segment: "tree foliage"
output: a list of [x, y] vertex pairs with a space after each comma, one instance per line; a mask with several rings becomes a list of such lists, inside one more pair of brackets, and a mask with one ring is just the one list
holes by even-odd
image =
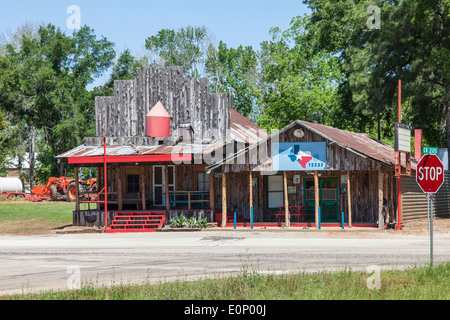
[[[282, 127], [297, 119], [322, 123], [343, 129], [369, 133], [386, 142], [392, 142], [397, 110], [397, 82], [402, 79], [403, 102], [402, 107], [403, 122], [424, 130], [425, 144], [443, 147], [450, 142], [450, 0], [341, 0], [303, 0], [313, 12], [308, 16], [294, 17], [287, 31], [274, 27], [258, 49], [243, 45], [232, 48], [222, 41], [215, 45], [206, 27], [188, 27], [177, 29], [163, 29], [145, 40], [145, 46], [152, 55], [148, 61], [134, 57], [129, 50], [123, 51], [115, 63], [113, 44], [103, 37], [97, 37], [92, 29], [86, 26], [69, 36], [51, 24], [39, 26], [23, 25], [18, 32], [0, 38], [0, 161], [3, 165], [6, 155], [23, 155], [28, 147], [28, 134], [32, 129], [37, 131], [37, 148], [41, 155], [38, 171], [42, 178], [63, 173], [63, 166], [58, 166], [54, 156], [82, 143], [84, 137], [94, 135], [94, 96], [99, 95], [113, 95], [114, 80], [135, 79], [137, 67], [148, 65], [182, 66], [187, 77], [209, 77], [210, 92], [232, 92], [235, 109], [267, 129]], [[87, 86], [112, 67], [111, 75], [104, 85], [88, 91]]]
[[255, 117], [255, 89], [257, 84], [258, 72], [258, 56], [251, 46], [243, 47], [242, 45], [235, 49], [227, 46], [224, 42], [220, 41], [217, 49], [212, 45], [208, 46], [207, 57], [205, 64], [205, 70], [209, 80], [212, 91], [217, 93], [232, 92], [235, 110], [248, 117]]
[[[414, 128], [424, 129], [425, 140], [431, 145], [446, 146], [445, 125], [450, 126], [450, 121], [446, 120], [449, 112], [450, 90], [449, 72], [450, 55], [449, 0], [432, 0], [360, 1], [305, 0], [313, 12], [309, 24], [309, 42], [315, 46], [316, 50], [325, 50], [339, 57], [341, 69], [346, 79], [342, 86], [342, 92], [346, 92], [346, 97], [341, 103], [352, 105], [351, 109], [373, 123], [374, 118], [382, 119], [387, 123], [393, 124], [397, 119], [393, 118], [397, 105], [397, 88], [398, 80], [402, 80], [403, 110], [403, 120], [412, 124]], [[372, 5], [376, 5], [380, 13], [380, 28], [370, 28], [370, 20], [374, 14], [367, 9]], [[449, 126], [446, 133], [450, 133]]]
[[169, 66], [180, 66], [184, 68], [186, 74], [190, 77], [196, 77], [200, 76], [202, 72], [201, 68], [209, 39], [206, 27], [195, 27], [189, 26], [185, 28], [181, 28], [176, 31], [172, 29], [161, 29], [157, 34], [146, 39], [145, 43], [145, 47], [153, 53], [160, 61], [156, 63], [158, 64]]
[[54, 157], [59, 154], [81, 144], [84, 137], [93, 134], [95, 129], [94, 118], [94, 97], [92, 93], [86, 90], [86, 86], [108, 69], [115, 54], [112, 43], [105, 38], [97, 39], [93, 30], [86, 26], [69, 36], [53, 25], [40, 26], [36, 37], [23, 36], [19, 47], [9, 44], [4, 47], [4, 54], [0, 59], [0, 106], [3, 111], [12, 115], [16, 123], [23, 121], [23, 128], [27, 133], [32, 126], [39, 130], [41, 137], [48, 147], [41, 151], [43, 164], [51, 167], [50, 172], [55, 175], [63, 173], [63, 165], [58, 166]]
[[108, 81], [103, 85], [93, 89], [94, 95], [99, 96], [114, 96], [114, 80], [125, 80], [136, 79], [137, 69], [138, 68], [143, 66], [143, 62], [133, 56], [130, 50], [127, 49], [122, 52], [117, 61], [114, 65], [110, 76]]
[[259, 102], [261, 106], [261, 115], [259, 119], [260, 125], [266, 128], [280, 128], [297, 119], [301, 120], [314, 121], [326, 124], [330, 122], [334, 115], [334, 108], [337, 104], [338, 94], [338, 85], [341, 80], [337, 58], [324, 51], [316, 51], [306, 40], [307, 33], [305, 29], [308, 17], [298, 17], [293, 20], [289, 29], [284, 31], [274, 27], [271, 31], [272, 39], [262, 43], [260, 56], [262, 68], [262, 85], [259, 90]]

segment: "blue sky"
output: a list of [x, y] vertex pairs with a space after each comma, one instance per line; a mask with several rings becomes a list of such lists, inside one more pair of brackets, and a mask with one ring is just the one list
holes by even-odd
[[81, 24], [92, 27], [98, 36], [102, 35], [116, 44], [116, 50], [118, 54], [126, 49], [130, 49], [135, 55], [143, 54], [144, 50], [145, 39], [163, 28], [177, 29], [181, 27], [192, 26], [206, 26], [215, 39], [217, 43], [222, 40], [229, 46], [250, 45], [257, 49], [262, 41], [269, 39], [269, 31], [271, 27], [288, 28], [292, 18], [309, 12], [308, 8], [299, 0], [229, 0], [225, 1], [205, 0], [162, 0], [158, 1], [148, 0], [109, 1], [101, 0], [20, 0], [10, 1], [0, 0], [0, 32], [15, 31], [18, 26], [26, 22], [39, 23], [52, 23], [69, 34], [73, 32], [67, 28], [66, 22], [70, 15], [66, 11], [70, 5], [77, 5], [81, 12]]

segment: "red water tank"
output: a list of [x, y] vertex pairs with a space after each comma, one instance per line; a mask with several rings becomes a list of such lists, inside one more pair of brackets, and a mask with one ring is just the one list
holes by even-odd
[[167, 111], [164, 107], [160, 100], [151, 110], [146, 117], [146, 137], [152, 137], [157, 138], [170, 137], [170, 116]]

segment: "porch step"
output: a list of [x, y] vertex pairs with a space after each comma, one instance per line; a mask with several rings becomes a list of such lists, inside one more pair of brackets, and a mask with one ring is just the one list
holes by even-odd
[[120, 233], [143, 232], [156, 232], [157, 229], [161, 228], [166, 220], [166, 212], [127, 212], [117, 212], [114, 219], [111, 224], [107, 232], [110, 233]]

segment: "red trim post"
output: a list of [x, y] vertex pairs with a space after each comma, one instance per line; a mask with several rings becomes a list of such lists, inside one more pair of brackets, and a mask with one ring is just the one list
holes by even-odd
[[104, 182], [105, 200], [104, 204], [105, 216], [105, 232], [107, 232], [107, 170], [106, 151], [106, 137], [104, 137], [104, 157], [103, 155], [104, 161]]
[[[401, 198], [401, 153], [398, 153], [398, 158], [399, 156], [398, 162], [400, 167], [400, 171], [398, 176], [397, 179], [398, 181], [397, 196], [398, 218], [396, 230], [400, 231], [403, 230], [401, 226], [402, 201]], [[401, 80], [399, 80], [398, 85], [398, 122], [400, 125], [402, 120], [401, 115], [401, 102], [402, 104], [401, 97]]]
[[398, 122], [400, 125], [402, 120], [401, 111], [401, 87], [402, 83], [400, 79], [398, 82]]
[[420, 161], [422, 157], [422, 130], [420, 129], [415, 129], [415, 150], [414, 155], [415, 153], [415, 159], [418, 161]]

